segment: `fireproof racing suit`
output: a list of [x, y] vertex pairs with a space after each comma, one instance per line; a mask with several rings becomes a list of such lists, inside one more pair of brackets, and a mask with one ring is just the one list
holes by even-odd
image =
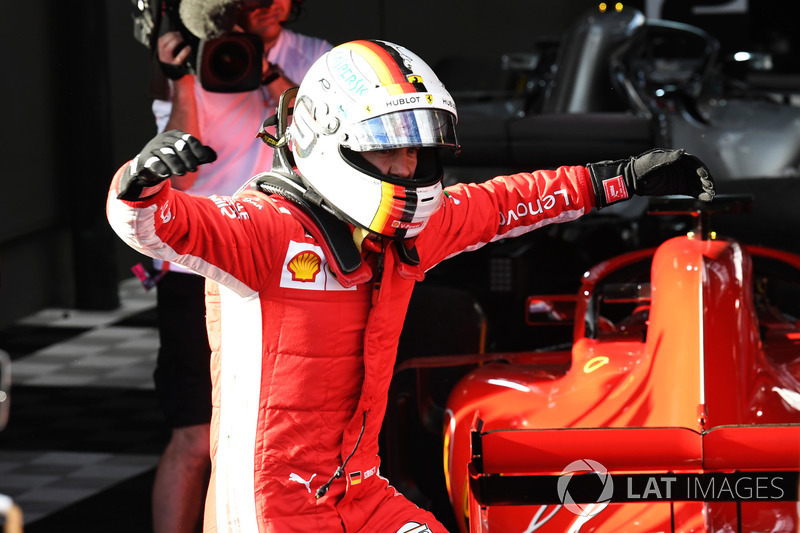
[[141, 201], [117, 200], [117, 185], [124, 166], [113, 181], [107, 207], [110, 223], [123, 240], [144, 254], [183, 265], [207, 277], [207, 319], [213, 355], [212, 475], [206, 504], [205, 531], [320, 531], [445, 531], [432, 515], [400, 496], [379, 473], [378, 441], [399, 338], [415, 280], [444, 259], [502, 238], [517, 236], [547, 224], [577, 219], [596, 204], [587, 168], [577, 166], [498, 177], [480, 184], [460, 184], [447, 188], [441, 206], [414, 241], [420, 260], [418, 268], [398, 259], [397, 242], [365, 240], [361, 250], [369, 281], [353, 284], [332, 275], [325, 243], [296, 214], [297, 208], [279, 196], [248, 190], [231, 197], [196, 197], [171, 189], [167, 180], [157, 194]]

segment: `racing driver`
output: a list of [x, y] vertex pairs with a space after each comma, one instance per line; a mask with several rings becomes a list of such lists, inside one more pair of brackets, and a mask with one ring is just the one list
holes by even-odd
[[315, 62], [296, 91], [290, 124], [287, 91], [277, 109], [275, 136], [264, 126], [259, 135], [277, 149], [272, 170], [256, 176], [234, 196], [194, 197], [172, 188], [168, 180], [216, 159], [212, 148], [176, 129], [156, 136], [114, 176], [107, 205], [108, 219], [121, 238], [135, 249], [152, 257], [181, 264], [206, 277], [207, 322], [212, 350], [213, 411], [211, 445], [212, 471], [205, 512], [204, 531], [271, 532], [302, 531], [445, 532], [434, 516], [401, 496], [379, 472], [378, 441], [399, 337], [413, 286], [427, 270], [449, 257], [556, 222], [568, 221], [634, 195], [686, 194], [710, 202], [715, 186], [704, 164], [681, 150], [656, 149], [628, 159], [501, 176], [480, 184], [459, 184], [443, 189], [440, 150], [457, 150], [455, 103], [434, 73], [418, 56], [403, 47], [385, 41], [353, 41], [335, 47]]

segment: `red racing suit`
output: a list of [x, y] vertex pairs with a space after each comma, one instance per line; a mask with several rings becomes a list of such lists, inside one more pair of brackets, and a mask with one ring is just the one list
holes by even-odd
[[[283, 198], [249, 190], [230, 197], [199, 198], [172, 189], [167, 182], [152, 198], [131, 202], [116, 199], [121, 168], [112, 184], [107, 209], [112, 227], [130, 246], [150, 256], [182, 264], [208, 278], [207, 318], [212, 349], [213, 412], [211, 437], [212, 473], [206, 506], [205, 531], [292, 531], [397, 531], [407, 523], [420, 523], [419, 531], [445, 531], [430, 513], [419, 509], [397, 493], [379, 473], [378, 442], [399, 337], [416, 277], [448, 257], [552, 223], [576, 219], [596, 205], [589, 175], [584, 166], [503, 176], [480, 184], [460, 184], [447, 188], [442, 205], [415, 240], [420, 260], [419, 270], [399, 261], [393, 241], [364, 247], [363, 258], [374, 274], [371, 281], [346, 288], [331, 274], [323, 247], [303, 226]], [[344, 465], [321, 499], [314, 494]]]

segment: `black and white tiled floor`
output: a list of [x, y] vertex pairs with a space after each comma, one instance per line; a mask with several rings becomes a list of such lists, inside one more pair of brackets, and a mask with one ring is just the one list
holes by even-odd
[[[25, 533], [77, 531], [84, 533], [152, 533], [150, 497], [156, 466], [170, 434], [157, 401], [152, 378], [158, 345], [156, 325], [155, 291], [146, 291], [136, 277], [119, 284], [121, 307], [111, 312], [90, 312], [67, 309], [46, 309], [0, 330], [0, 350], [11, 355], [11, 410], [8, 424], [0, 433], [0, 495], [9, 496], [23, 509]], [[450, 510], [443, 490], [442, 515]]]
[[23, 509], [26, 533], [75, 530], [88, 531], [150, 531], [150, 490], [155, 467], [168, 437], [168, 431], [156, 401], [152, 380], [158, 341], [155, 326], [155, 293], [145, 291], [136, 277], [120, 283], [120, 308], [110, 312], [90, 312], [65, 309], [47, 309], [28, 317], [0, 331], [0, 348], [12, 357], [11, 411], [8, 425], [0, 434], [0, 493], [9, 496]]

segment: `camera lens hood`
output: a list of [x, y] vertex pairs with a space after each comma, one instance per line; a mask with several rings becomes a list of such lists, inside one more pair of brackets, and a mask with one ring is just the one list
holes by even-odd
[[198, 52], [199, 62], [198, 74], [201, 85], [205, 90], [224, 93], [252, 91], [261, 84], [263, 65], [263, 41], [259, 36], [247, 33], [234, 33], [218, 38], [201, 40]]

